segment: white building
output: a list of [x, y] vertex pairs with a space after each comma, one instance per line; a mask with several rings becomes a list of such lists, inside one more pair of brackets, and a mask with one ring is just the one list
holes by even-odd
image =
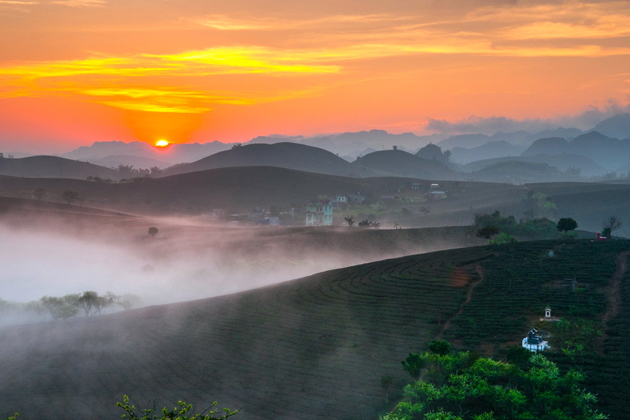
[[327, 199], [313, 199], [308, 201], [306, 212], [306, 226], [328, 226], [332, 225], [333, 219], [333, 206], [331, 201]]
[[529, 332], [527, 337], [522, 340], [522, 347], [527, 349], [534, 353], [541, 352], [547, 350], [551, 348], [548, 343], [548, 341], [545, 341], [535, 328], [532, 328]]

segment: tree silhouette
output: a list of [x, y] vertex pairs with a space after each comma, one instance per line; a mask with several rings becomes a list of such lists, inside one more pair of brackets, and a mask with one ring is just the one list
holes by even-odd
[[490, 240], [492, 236], [499, 234], [499, 230], [497, 227], [493, 226], [485, 226], [477, 231], [476, 234], [477, 237], [484, 238], [488, 240]]
[[349, 228], [353, 226], [355, 222], [353, 218], [353, 216], [348, 216], [343, 219], [348, 223]]
[[71, 190], [66, 190], [61, 194], [61, 198], [66, 201], [69, 205], [71, 204], [79, 198], [79, 193], [75, 191]]
[[558, 222], [557, 226], [557, 230], [560, 231], [564, 231], [566, 235], [569, 231], [575, 230], [578, 226], [577, 222], [574, 219], [570, 218], [561, 218]]
[[148, 230], [148, 234], [152, 236], [154, 239], [154, 237], [159, 231], [157, 227], [150, 227]]
[[607, 237], [611, 237], [613, 232], [621, 228], [622, 224], [621, 220], [617, 216], [613, 215], [605, 220], [602, 224], [602, 236]]

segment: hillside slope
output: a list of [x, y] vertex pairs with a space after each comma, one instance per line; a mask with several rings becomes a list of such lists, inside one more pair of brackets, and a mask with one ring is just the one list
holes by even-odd
[[[350, 175], [355, 170], [348, 162], [332, 153], [320, 148], [293, 143], [282, 142], [273, 144], [255, 144], [232, 148], [232, 149], [217, 153], [192, 163], [179, 165], [165, 170], [164, 176], [230, 167], [255, 166], [270, 166], [333, 175]], [[367, 175], [370, 171], [359, 170], [360, 175]]]
[[425, 159], [400, 150], [387, 150], [383, 151], [379, 151], [368, 154], [354, 161], [351, 165], [356, 168], [368, 169], [379, 176], [395, 176], [436, 180], [450, 180], [459, 178], [459, 174], [449, 168], [436, 160]]
[[568, 168], [575, 168], [580, 169], [581, 175], [585, 176], [598, 175], [602, 175], [606, 173], [606, 169], [589, 158], [585, 156], [572, 154], [539, 154], [541, 155], [505, 157], [494, 159], [489, 159], [479, 160], [460, 167], [461, 171], [470, 172], [479, 170], [485, 167], [504, 162], [511, 162], [518, 161], [525, 162], [544, 163], [565, 172]]
[[[628, 241], [601, 243], [571, 240], [530, 242], [491, 248], [479, 247], [399, 258], [332, 271], [278, 285], [218, 298], [140, 309], [119, 314], [34, 325], [1, 328], [0, 351], [0, 396], [13, 404], [6, 410], [19, 411], [24, 417], [61, 418], [112, 418], [117, 413], [114, 404], [125, 392], [141, 403], [155, 400], [158, 407], [182, 399], [206, 406], [216, 399], [223, 405], [239, 409], [241, 419], [374, 419], [385, 398], [379, 382], [383, 374], [395, 377], [395, 396], [406, 380], [399, 363], [411, 351], [423, 351], [431, 339], [443, 336], [457, 346], [499, 357], [507, 346], [517, 345], [549, 304], [557, 317], [598, 322], [607, 333], [586, 350], [596, 365], [612, 367], [619, 363], [618, 373], [588, 365], [589, 390], [600, 391], [601, 407], [605, 412], [622, 413], [627, 383], [616, 382], [616, 396], [610, 394], [610, 373], [618, 378], [627, 368], [628, 354], [619, 359], [617, 337], [629, 340], [630, 324], [620, 322], [628, 304], [625, 294], [615, 301], [609, 297], [627, 289], [625, 262]], [[577, 273], [578, 285], [588, 300], [562, 282]], [[595, 350], [604, 342], [600, 359]]]
[[84, 179], [90, 176], [96, 176], [101, 178], [117, 180], [121, 178], [119, 171], [88, 163], [52, 156], [34, 156], [32, 157], [11, 159], [5, 158], [0, 158], [0, 175], [19, 177], [42, 178], [57, 178]]

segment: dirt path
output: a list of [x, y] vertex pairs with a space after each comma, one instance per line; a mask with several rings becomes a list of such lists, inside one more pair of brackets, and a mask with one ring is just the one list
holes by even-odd
[[450, 327], [450, 322], [459, 316], [463, 311], [466, 305], [471, 301], [474, 288], [481, 283], [484, 279], [484, 274], [479, 263], [476, 263], [475, 270], [479, 276], [479, 280], [469, 285], [466, 299], [455, 314], [448, 319], [444, 324], [436, 336], [436, 340], [442, 339], [444, 332]]
[[603, 322], [607, 322], [618, 314], [621, 297], [621, 282], [627, 270], [627, 258], [630, 253], [630, 251], [626, 251], [619, 254], [616, 259], [617, 269], [613, 277], [613, 282], [610, 288], [606, 292], [609, 304], [602, 318]]

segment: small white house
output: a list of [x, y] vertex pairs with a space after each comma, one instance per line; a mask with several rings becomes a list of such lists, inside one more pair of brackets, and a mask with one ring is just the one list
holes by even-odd
[[306, 226], [328, 226], [332, 225], [333, 219], [333, 206], [331, 201], [327, 199], [312, 199], [308, 201], [306, 212]]
[[534, 353], [541, 352], [547, 350], [551, 348], [548, 343], [548, 341], [545, 341], [542, 336], [534, 327], [529, 332], [527, 337], [522, 340], [522, 347], [527, 349]]
[[338, 194], [335, 199], [336, 202], [339, 203], [343, 203], [347, 204], [348, 200], [348, 198], [346, 195]]

